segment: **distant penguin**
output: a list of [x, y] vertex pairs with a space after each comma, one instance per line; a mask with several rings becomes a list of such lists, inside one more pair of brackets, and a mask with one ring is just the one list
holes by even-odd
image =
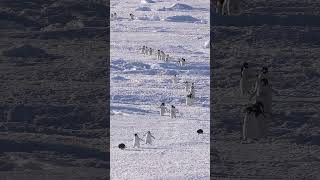
[[130, 19], [133, 20], [134, 20], [134, 16], [131, 12], [130, 14]]
[[178, 111], [173, 104], [171, 107], [170, 114], [171, 119], [172, 118], [176, 118], [176, 114]]
[[164, 116], [164, 115], [167, 110], [166, 106], [165, 108], [165, 103], [161, 103], [160, 108], [160, 116]]
[[256, 102], [261, 101], [264, 106], [264, 112], [269, 116], [271, 116], [272, 112], [272, 87], [270, 85], [268, 80], [266, 79], [261, 79], [261, 81], [256, 94]]
[[177, 75], [175, 73], [172, 78], [172, 80], [173, 84], [177, 84]]
[[118, 148], [122, 150], [126, 148], [125, 144], [122, 143], [118, 145]]
[[160, 50], [157, 50], [157, 60], [161, 60], [161, 54]]
[[193, 101], [193, 95], [191, 93], [187, 95], [186, 98], [186, 105], [188, 106], [192, 105]]
[[161, 53], [161, 60], [165, 60], [165, 54], [162, 50]]
[[[269, 82], [268, 71], [268, 67], [264, 67], [266, 66], [262, 67], [262, 68], [257, 78], [254, 89], [256, 90], [254, 91], [256, 91], [260, 84], [262, 78], [263, 79], [267, 79]], [[270, 82], [269, 83], [270, 85]]]
[[143, 55], [144, 53], [145, 55], [146, 46], [143, 46], [141, 51]]
[[189, 90], [190, 94], [192, 94], [192, 98], [194, 99], [195, 97], [195, 87], [193, 82], [190, 88], [190, 92]]
[[202, 129], [198, 129], [197, 132], [199, 134], [203, 134], [203, 130]]
[[150, 144], [152, 144], [152, 139], [156, 139], [155, 138], [151, 133], [149, 130], [146, 135], [146, 139], [145, 143], [148, 144], [152, 145]]
[[153, 49], [151, 47], [149, 50], [149, 55], [152, 55], [153, 53]]
[[140, 138], [139, 138], [138, 134], [134, 134], [134, 143], [133, 147], [137, 147], [140, 148], [140, 141], [144, 141]]
[[240, 87], [240, 92], [242, 96], [245, 96], [249, 94], [249, 71], [248, 73], [249, 66], [247, 62], [243, 63], [243, 64], [241, 68], [241, 72]]
[[165, 60], [165, 61], [169, 61], [169, 54], [167, 54]]

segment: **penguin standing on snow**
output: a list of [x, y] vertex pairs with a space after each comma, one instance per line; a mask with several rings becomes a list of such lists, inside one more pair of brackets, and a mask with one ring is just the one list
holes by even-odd
[[146, 46], [143, 46], [141, 51], [143, 55], [144, 53], [145, 55], [146, 47]]
[[172, 80], [173, 84], [177, 84], [177, 75], [175, 73], [172, 78]]
[[264, 129], [267, 129], [267, 126], [270, 122], [272, 118], [272, 89], [270, 85], [269, 84], [267, 79], [261, 79], [261, 81], [260, 85], [256, 94], [255, 102], [260, 102], [262, 103], [264, 107], [264, 111], [266, 118], [265, 117]]
[[171, 119], [172, 118], [176, 118], [176, 113], [179, 111], [175, 108], [176, 107], [172, 105], [171, 107], [170, 114]]
[[134, 134], [134, 143], [133, 147], [135, 148], [136, 147], [140, 148], [140, 141], [144, 141], [140, 138], [139, 138], [138, 134]]
[[195, 88], [194, 83], [192, 83], [190, 88], [190, 92], [189, 90], [190, 94], [192, 94], [192, 97], [194, 100], [195, 96]]
[[161, 60], [165, 60], [165, 54], [162, 50], [161, 53]]
[[154, 135], [153, 137], [150, 131], [148, 131], [146, 135], [146, 139], [145, 143], [148, 144], [150, 144], [151, 146], [152, 142], [152, 138], [155, 139]]
[[192, 105], [193, 101], [193, 97], [192, 93], [191, 93], [187, 95], [186, 98], [186, 105], [188, 106]]
[[248, 95], [249, 93], [249, 66], [247, 62], [243, 63], [243, 64], [241, 68], [241, 72], [240, 87], [240, 92], [242, 96]]
[[149, 55], [151, 56], [153, 53], [153, 49], [151, 47], [149, 50]]
[[160, 54], [161, 54], [160, 50], [157, 50], [157, 60], [161, 60]]
[[165, 108], [165, 103], [161, 103], [160, 108], [160, 116], [164, 116], [164, 115], [167, 110], [166, 106]]
[[256, 91], [260, 84], [262, 78], [263, 79], [267, 79], [269, 82], [268, 72], [268, 68], [266, 67], [262, 67], [261, 72], [260, 72], [256, 81], [254, 89], [256, 90], [254, 91]]
[[129, 15], [131, 20], [134, 20], [134, 16], [131, 12], [130, 15]]
[[169, 54], [167, 54], [165, 60], [165, 61], [169, 61]]

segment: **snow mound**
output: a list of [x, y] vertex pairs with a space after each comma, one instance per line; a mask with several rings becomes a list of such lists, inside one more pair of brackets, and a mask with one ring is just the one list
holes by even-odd
[[121, 76], [116, 76], [111, 78], [114, 80], [123, 81], [125, 81], [130, 80], [126, 78]]
[[160, 21], [160, 17], [158, 16], [152, 16], [150, 17], [146, 16], [142, 16], [144, 17], [139, 17], [136, 19], [141, 20], [154, 21]]
[[164, 7], [158, 10], [159, 11], [168, 11], [183, 10], [193, 10], [194, 8], [186, 4], [176, 3], [171, 6], [172, 7], [166, 8]]
[[141, 3], [143, 4], [152, 3], [156, 3], [154, 1], [150, 0], [141, 0]]
[[170, 16], [165, 19], [165, 21], [174, 22], [187, 22], [192, 23], [197, 22], [201, 22], [201, 20], [193, 17], [191, 16], [185, 15], [187, 16]]
[[151, 11], [151, 9], [150, 8], [145, 6], [140, 6], [142, 7], [139, 7], [135, 10], [138, 11]]
[[210, 40], [209, 40], [204, 43], [204, 48], [210, 48]]

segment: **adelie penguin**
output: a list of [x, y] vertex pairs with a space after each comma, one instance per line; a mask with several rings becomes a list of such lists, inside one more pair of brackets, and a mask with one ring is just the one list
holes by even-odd
[[178, 111], [173, 104], [171, 107], [170, 114], [171, 119], [172, 118], [176, 118], [176, 114]]
[[139, 138], [138, 134], [134, 134], [134, 143], [133, 147], [135, 148], [136, 147], [140, 148], [140, 141], [144, 141], [140, 138]]
[[167, 110], [166, 105], [165, 107], [165, 103], [161, 103], [160, 108], [160, 116], [164, 116], [164, 115]]
[[194, 94], [190, 93], [186, 96], [186, 105], [188, 106], [192, 105], [193, 101], [193, 95]]

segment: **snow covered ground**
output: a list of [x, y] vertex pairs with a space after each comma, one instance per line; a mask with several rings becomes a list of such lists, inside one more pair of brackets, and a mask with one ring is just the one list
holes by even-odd
[[[177, 0], [159, 1], [141, 0], [124, 0], [120, 1], [112, 0], [110, 4], [112, 13], [117, 12], [117, 18], [111, 20], [110, 34], [111, 76], [110, 82], [111, 88], [111, 144], [110, 148], [111, 158], [111, 179], [135, 179], [139, 180], [146, 179], [209, 179], [210, 173], [210, 111], [209, 107], [210, 81], [210, 50], [206, 44], [210, 37], [209, 17], [210, 13], [209, 0], [196, 1], [188, 0], [181, 1]], [[164, 51], [172, 57], [168, 62], [157, 60], [156, 56], [143, 55], [139, 50], [143, 45]], [[195, 83], [196, 93], [195, 103], [191, 106], [185, 106], [185, 98], [186, 94], [183, 82], [187, 80]], [[140, 148], [133, 149], [133, 136], [136, 132], [142, 139], [148, 130], [156, 137], [153, 145], [146, 145], [142, 143]], [[176, 119], [171, 119], [169, 115], [160, 117], [158, 107], [164, 101], [167, 106], [174, 105], [181, 112]], [[186, 58], [187, 64], [183, 67], [179, 66], [176, 62], [179, 57]], [[170, 81], [175, 73], [178, 78], [179, 82], [175, 85]], [[120, 150], [117, 146], [121, 143], [126, 144], [127, 150]], [[199, 135], [195, 132], [200, 128], [204, 130], [204, 134]], [[130, 21], [129, 14], [135, 14], [135, 19]]]

